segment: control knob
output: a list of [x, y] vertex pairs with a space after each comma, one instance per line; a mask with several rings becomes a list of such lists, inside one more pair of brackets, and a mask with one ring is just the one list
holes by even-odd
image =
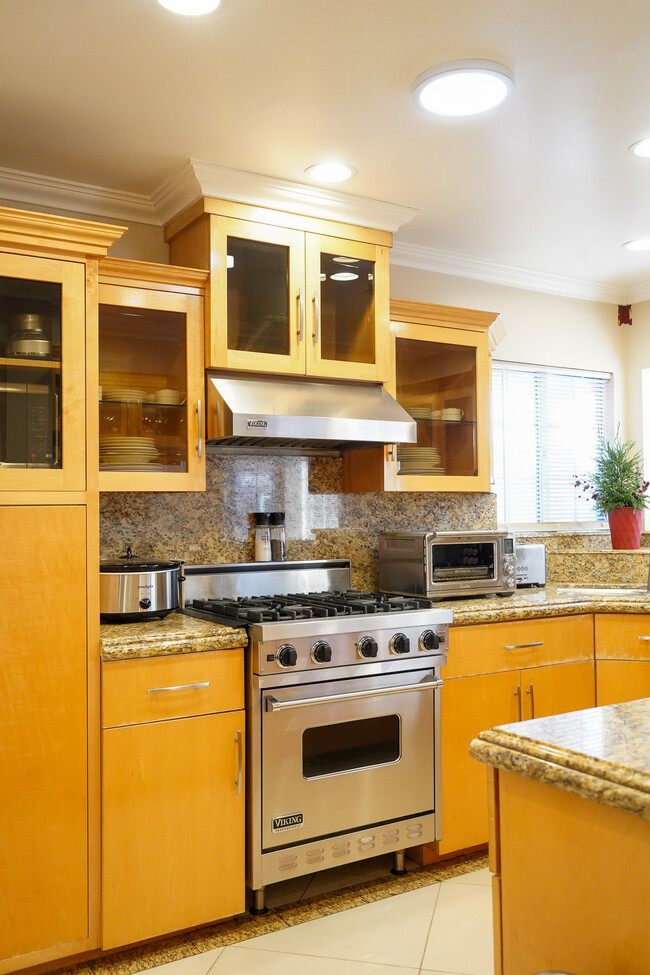
[[325, 641], [318, 641], [312, 646], [311, 655], [314, 662], [321, 664], [330, 662], [332, 658], [332, 650], [330, 645]]
[[139, 604], [142, 609], [149, 609], [151, 606], [151, 599], [148, 597], [143, 597], [143, 598], [139, 600]]
[[297, 662], [297, 652], [294, 646], [287, 644], [281, 646], [276, 653], [276, 657], [278, 664], [282, 667], [287, 668], [295, 666]]
[[378, 652], [378, 644], [371, 636], [366, 636], [359, 639], [357, 646], [359, 655], [364, 658], [373, 658], [377, 656]]
[[429, 629], [422, 632], [419, 639], [419, 648], [423, 651], [431, 651], [436, 650], [439, 648], [441, 640], [439, 634], [433, 630]]
[[404, 654], [410, 652], [410, 642], [408, 637], [403, 633], [395, 633], [390, 640], [390, 651], [396, 654]]

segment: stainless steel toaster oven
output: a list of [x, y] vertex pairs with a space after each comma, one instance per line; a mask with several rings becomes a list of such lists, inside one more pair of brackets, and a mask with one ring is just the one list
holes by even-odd
[[515, 591], [516, 584], [514, 536], [505, 531], [406, 531], [382, 533], [379, 540], [379, 581], [381, 591], [422, 595], [431, 598], [447, 598], [489, 594], [510, 595]]

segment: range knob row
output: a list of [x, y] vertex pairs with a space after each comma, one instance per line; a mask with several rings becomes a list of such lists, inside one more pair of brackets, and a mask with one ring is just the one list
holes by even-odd
[[[297, 652], [294, 646], [290, 644], [283, 644], [276, 652], [275, 656], [279, 665], [284, 668], [290, 668], [297, 665]], [[311, 658], [315, 664], [324, 664], [332, 661], [332, 648], [328, 642], [321, 640], [313, 644], [311, 651]], [[372, 636], [362, 636], [357, 643], [357, 649], [359, 656], [366, 659], [378, 657], [378, 643]], [[428, 652], [439, 649], [441, 640], [439, 634], [430, 629], [422, 632], [419, 638], [418, 645], [419, 650]], [[398, 655], [409, 653], [411, 648], [409, 638], [403, 633], [395, 633], [389, 641], [389, 648], [391, 653]]]

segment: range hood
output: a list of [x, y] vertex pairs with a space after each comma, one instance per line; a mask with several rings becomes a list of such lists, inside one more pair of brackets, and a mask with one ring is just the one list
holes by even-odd
[[319, 382], [301, 379], [246, 377], [207, 373], [208, 406], [207, 419], [207, 444], [217, 446], [258, 447], [300, 449], [320, 448], [337, 449], [344, 446], [395, 443], [415, 443], [417, 438], [415, 421], [381, 385]]

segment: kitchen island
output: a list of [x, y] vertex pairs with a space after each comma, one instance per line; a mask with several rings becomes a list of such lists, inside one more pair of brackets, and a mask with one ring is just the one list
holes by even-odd
[[469, 748], [474, 758], [490, 767], [490, 868], [493, 873], [495, 972], [505, 975], [523, 975], [553, 969], [588, 975], [646, 975], [650, 968], [650, 938], [647, 921], [650, 890], [650, 698], [500, 726], [480, 733]]

